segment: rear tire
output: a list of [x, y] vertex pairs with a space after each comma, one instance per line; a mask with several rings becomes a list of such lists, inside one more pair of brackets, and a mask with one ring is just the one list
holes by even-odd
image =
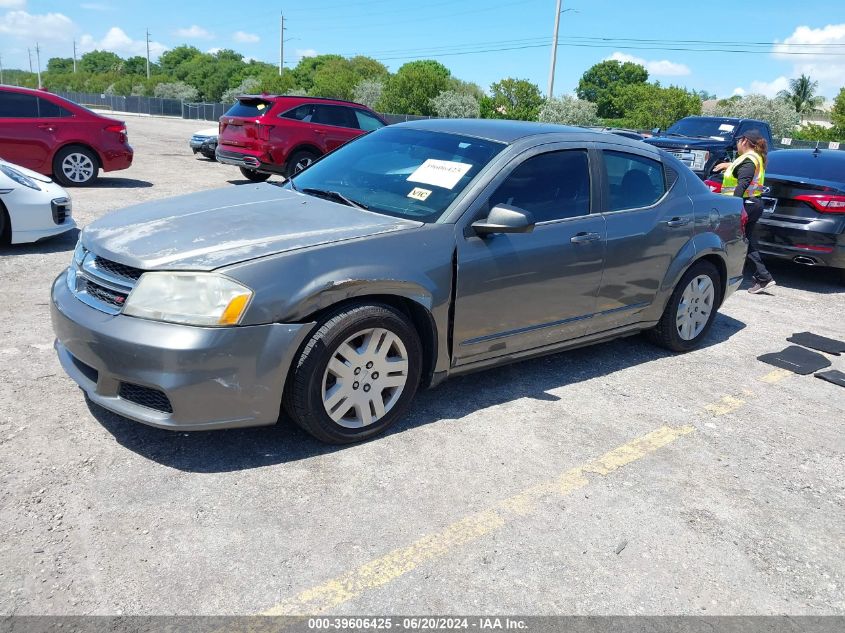
[[290, 178], [307, 167], [317, 159], [319, 155], [312, 151], [308, 150], [298, 150], [291, 155], [287, 163], [286, 170], [286, 177]]
[[269, 173], [258, 172], [252, 169], [250, 169], [243, 167], [239, 167], [240, 171], [245, 178], [253, 182], [264, 182], [270, 177]]
[[304, 346], [288, 379], [283, 400], [286, 410], [299, 426], [316, 438], [327, 443], [342, 444], [360, 441], [381, 433], [406, 413], [419, 385], [422, 363], [422, 348], [418, 334], [406, 316], [386, 305], [371, 304], [346, 306], [328, 315]]
[[53, 177], [61, 186], [85, 186], [91, 184], [97, 179], [99, 170], [99, 160], [93, 151], [85, 147], [77, 145], [70, 145], [59, 150], [53, 160]]
[[714, 265], [706, 261], [698, 261], [683, 276], [674, 290], [658, 323], [654, 328], [646, 332], [647, 337], [655, 344], [675, 352], [686, 352], [697, 348], [709, 332], [721, 301], [721, 276]]

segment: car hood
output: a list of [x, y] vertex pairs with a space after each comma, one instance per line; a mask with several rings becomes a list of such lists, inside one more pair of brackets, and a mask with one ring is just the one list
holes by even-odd
[[51, 178], [42, 174], [36, 172], [0, 158], [0, 164], [5, 164], [26, 176], [34, 180], [41, 182], [48, 183], [52, 182]]
[[264, 256], [389, 232], [419, 228], [422, 223], [377, 214], [284, 189], [276, 185], [264, 183], [229, 187], [145, 203], [109, 214], [87, 226], [80, 237], [84, 246], [101, 257], [144, 270], [209, 270]]
[[217, 126], [212, 128], [206, 128], [195, 132], [193, 136], [205, 136], [209, 137], [214, 136], [218, 136], [219, 131]]
[[712, 138], [669, 137], [653, 137], [643, 140], [647, 143], [665, 149], [706, 149], [714, 147], [727, 147], [730, 143], [728, 140]]

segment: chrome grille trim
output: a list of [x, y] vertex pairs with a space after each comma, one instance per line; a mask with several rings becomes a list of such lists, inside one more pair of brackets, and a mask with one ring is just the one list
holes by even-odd
[[[85, 256], [80, 267], [73, 261], [68, 271], [67, 282], [69, 288], [76, 298], [96, 310], [115, 316], [121, 312], [122, 307], [101, 298], [110, 293], [127, 297], [138, 281], [118, 275], [97, 265], [97, 260], [110, 262], [97, 257], [94, 253], [88, 251]], [[120, 265], [116, 263], [113, 268], [119, 269]], [[98, 289], [104, 289], [105, 294]]]

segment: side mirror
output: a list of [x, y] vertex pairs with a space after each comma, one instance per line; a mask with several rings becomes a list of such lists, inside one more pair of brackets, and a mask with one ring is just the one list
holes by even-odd
[[655, 135], [659, 134], [661, 132], [661, 128], [660, 127], [656, 127], [651, 130], [651, 132], [654, 136]]
[[533, 231], [535, 226], [533, 215], [529, 212], [514, 206], [500, 204], [493, 208], [486, 219], [477, 221], [472, 224], [472, 228], [478, 236], [483, 236], [499, 233], [528, 233]]

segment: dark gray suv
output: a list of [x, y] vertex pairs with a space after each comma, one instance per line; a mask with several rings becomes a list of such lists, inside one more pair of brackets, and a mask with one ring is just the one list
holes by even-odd
[[701, 344], [722, 301], [739, 286], [746, 249], [740, 226], [741, 199], [716, 195], [677, 160], [658, 149], [614, 135], [552, 125], [486, 120], [428, 120], [387, 127], [360, 138], [327, 155], [283, 185], [245, 185], [147, 203], [103, 217], [84, 229], [70, 267], [57, 278], [52, 290], [52, 317], [60, 363], [95, 403], [134, 420], [164, 428], [192, 430], [273, 424], [283, 409], [308, 432], [327, 442], [355, 442], [379, 433], [405, 413], [417, 389], [459, 374], [642, 331], [670, 350], [687, 351]]

